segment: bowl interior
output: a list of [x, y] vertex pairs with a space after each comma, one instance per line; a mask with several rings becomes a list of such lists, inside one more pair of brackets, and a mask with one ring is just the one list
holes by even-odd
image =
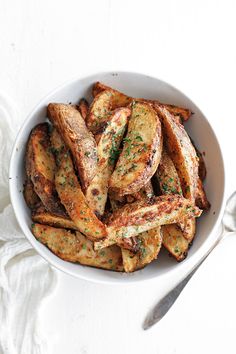
[[[196, 261], [207, 242], [213, 242], [215, 235], [213, 231], [222, 212], [224, 192], [224, 169], [222, 155], [214, 132], [203, 114], [193, 102], [182, 93], [168, 84], [155, 78], [135, 73], [118, 72], [98, 74], [71, 82], [57, 89], [42, 100], [26, 120], [19, 133], [12, 154], [10, 168], [10, 194], [15, 213], [22, 230], [33, 246], [46, 260], [56, 267], [72, 275], [85, 279], [100, 282], [114, 283], [125, 282], [134, 282], [163, 276], [175, 272], [179, 272]], [[31, 221], [30, 212], [25, 203], [22, 192], [25, 178], [24, 169], [24, 157], [26, 145], [30, 131], [38, 123], [45, 121], [46, 115], [46, 107], [49, 102], [77, 103], [80, 98], [84, 97], [91, 102], [91, 85], [97, 81], [103, 82], [134, 97], [142, 97], [152, 99], [157, 99], [163, 102], [170, 103], [190, 108], [194, 114], [185, 127], [200, 151], [205, 152], [205, 159], [207, 170], [207, 177], [205, 183], [208, 198], [211, 204], [211, 210], [202, 216], [198, 222], [196, 236], [187, 258], [180, 263], [169, 257], [166, 251], [162, 250], [158, 259], [144, 269], [131, 274], [124, 274], [87, 267], [63, 261], [54, 255], [43, 245], [36, 240], [30, 231]]]

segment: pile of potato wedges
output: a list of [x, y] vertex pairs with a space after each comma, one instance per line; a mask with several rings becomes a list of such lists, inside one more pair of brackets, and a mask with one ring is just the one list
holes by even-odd
[[24, 190], [25, 200], [32, 213], [32, 232], [36, 238], [63, 260], [115, 271], [132, 272], [142, 268], [157, 258], [160, 251], [163, 246], [178, 262], [185, 258], [196, 233], [196, 220], [204, 210], [208, 210], [210, 206], [203, 187], [203, 181], [206, 175], [206, 168], [201, 154], [194, 146], [183, 125], [193, 114], [189, 109], [161, 103], [157, 100], [130, 97], [97, 81], [92, 88], [93, 100], [90, 105], [82, 98], [77, 105], [58, 103], [50, 103], [47, 108], [47, 116], [44, 123], [39, 124], [33, 128], [28, 140], [25, 159], [26, 179]]

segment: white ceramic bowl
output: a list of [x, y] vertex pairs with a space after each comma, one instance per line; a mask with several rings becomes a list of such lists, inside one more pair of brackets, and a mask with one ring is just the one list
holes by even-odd
[[[33, 110], [24, 123], [17, 137], [12, 153], [10, 165], [10, 191], [11, 199], [17, 219], [22, 230], [32, 245], [40, 255], [57, 268], [76, 277], [96, 282], [113, 283], [124, 283], [142, 281], [155, 278], [157, 280], [164, 276], [179, 275], [190, 269], [213, 242], [216, 237], [216, 228], [222, 216], [222, 211], [224, 204], [224, 166], [221, 151], [214, 131], [201, 111], [188, 97], [170, 85], [153, 77], [135, 73], [125, 72], [101, 73], [72, 81], [58, 88], [45, 97]], [[24, 165], [25, 148], [31, 129], [38, 123], [45, 121], [46, 115], [46, 108], [49, 102], [76, 103], [82, 96], [91, 101], [91, 86], [95, 81], [100, 81], [134, 97], [143, 97], [151, 99], [157, 99], [163, 102], [170, 103], [190, 108], [195, 113], [185, 126], [200, 151], [206, 151], [205, 160], [207, 168], [207, 176], [205, 186], [209, 200], [212, 206], [209, 212], [204, 214], [198, 221], [196, 237], [187, 257], [183, 262], [179, 263], [167, 256], [167, 252], [162, 251], [159, 258], [144, 269], [131, 274], [123, 274], [79, 265], [63, 261], [56, 256], [43, 245], [35, 239], [30, 230], [31, 222], [30, 212], [25, 203], [22, 192], [25, 178]]]

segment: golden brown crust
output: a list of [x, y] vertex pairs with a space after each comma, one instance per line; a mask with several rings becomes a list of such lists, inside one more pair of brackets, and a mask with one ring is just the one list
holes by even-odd
[[26, 162], [26, 173], [28, 177], [33, 182], [34, 190], [46, 208], [52, 212], [60, 210], [64, 210], [61, 205], [58, 198], [55, 188], [54, 178], [56, 166], [55, 161], [53, 154], [51, 150], [49, 134], [49, 125], [46, 123], [41, 123], [34, 128], [31, 133], [27, 144], [26, 157], [25, 164]]
[[86, 120], [87, 115], [89, 110], [89, 105], [86, 99], [85, 98], [81, 98], [83, 99], [80, 99], [78, 106], [78, 110], [79, 110], [81, 115], [84, 120]]
[[169, 224], [171, 225], [166, 225], [162, 226], [163, 244], [164, 246], [169, 252], [177, 261], [181, 261], [185, 259], [187, 255], [190, 244], [192, 241], [194, 236], [194, 232], [192, 235], [192, 239], [187, 240], [183, 235], [182, 231], [179, 228], [176, 224]]
[[90, 241], [79, 232], [73, 232], [60, 228], [56, 228], [40, 224], [36, 223], [38, 224], [33, 224], [32, 231], [34, 235], [39, 241], [45, 245], [55, 254], [62, 259], [68, 261], [73, 262], [77, 262], [81, 264], [110, 270], [119, 271], [123, 271], [122, 259], [121, 254], [120, 248], [117, 246], [108, 247], [107, 249], [97, 252], [93, 250], [93, 245], [91, 241]]
[[[172, 114], [174, 115], [176, 120], [180, 123], [183, 121], [187, 121], [191, 116], [193, 113], [189, 109], [169, 104], [162, 103], [157, 100], [150, 100], [141, 98], [136, 98], [133, 100], [138, 101], [145, 101], [150, 103], [154, 103], [164, 107]], [[100, 82], [96, 82], [93, 86], [92, 90], [92, 94], [94, 98], [100, 93], [106, 90], [112, 90], [117, 94], [121, 94], [119, 91], [115, 90]]]
[[[182, 189], [180, 184], [180, 180], [175, 167], [172, 160], [165, 149], [163, 150], [161, 161], [158, 168], [157, 175], [159, 181], [160, 187], [162, 194], [167, 195], [173, 195], [175, 194], [182, 195]], [[188, 240], [192, 240], [195, 233], [196, 228], [196, 224], [195, 219], [190, 219], [186, 218], [179, 221], [177, 225], [182, 231], [184, 237]]]
[[211, 205], [207, 199], [207, 197], [204, 189], [203, 184], [200, 178], [199, 179], [198, 177], [197, 186], [195, 197], [196, 205], [200, 208], [204, 210], [209, 210]]
[[28, 207], [32, 210], [36, 208], [40, 203], [40, 200], [37, 194], [35, 193], [33, 184], [31, 180], [32, 179], [27, 178], [25, 183], [24, 186], [24, 190], [23, 192], [24, 198]]
[[163, 148], [161, 160], [160, 162], [156, 173], [156, 177], [158, 178], [159, 183], [162, 194], [176, 194], [183, 195], [181, 187], [180, 180], [178, 176], [177, 171], [174, 165], [172, 160], [168, 154], [165, 148]]
[[68, 216], [64, 216], [59, 214], [54, 214], [47, 211], [43, 206], [39, 206], [39, 207], [35, 209], [32, 213], [32, 219], [34, 222], [55, 227], [70, 229], [74, 230], [78, 230], [77, 226], [74, 223]]
[[126, 249], [121, 249], [124, 268], [125, 272], [132, 272], [142, 268], [156, 259], [160, 251], [162, 243], [162, 238], [161, 227], [158, 227], [142, 233], [136, 237], [138, 241], [139, 245], [139, 250], [136, 254]]
[[57, 159], [58, 164], [58, 168], [56, 172], [55, 179], [56, 188], [61, 201], [65, 208], [68, 214], [75, 224], [78, 229], [91, 240], [97, 240], [106, 237], [107, 233], [105, 225], [97, 218], [93, 212], [89, 207], [84, 195], [81, 189], [79, 182], [75, 173], [72, 161], [69, 152], [61, 152]]
[[113, 213], [108, 221], [107, 226], [108, 237], [106, 239], [99, 242], [95, 242], [95, 249], [106, 247], [117, 242], [117, 240], [137, 235], [141, 233], [162, 225], [176, 223], [185, 218], [199, 217], [201, 214], [201, 210], [195, 206], [195, 204], [189, 200], [177, 195], [170, 196], [165, 194], [165, 196], [155, 197], [149, 200], [138, 201], [131, 204], [128, 204]]
[[127, 119], [131, 112], [129, 108], [121, 108], [114, 111], [103, 133], [99, 134], [98, 149], [97, 147], [98, 155], [98, 159], [97, 172], [95, 176], [89, 185], [86, 191], [85, 195], [89, 205], [92, 210], [98, 215], [102, 216], [104, 212], [107, 199], [108, 189], [108, 185], [111, 174], [112, 174], [119, 150], [119, 147], [123, 137], [127, 123]]
[[198, 159], [194, 148], [187, 133], [182, 125], [176, 123], [172, 116], [167, 109], [157, 106], [156, 108], [160, 115], [163, 125], [163, 130], [168, 151], [169, 154], [174, 163], [176, 169], [179, 176], [184, 197], [185, 197], [195, 202], [195, 195], [197, 187], [198, 173]]
[[76, 167], [78, 171], [83, 189], [85, 190], [94, 177], [96, 173], [97, 165], [97, 148], [95, 140], [92, 134], [88, 130], [84, 121], [79, 111], [73, 106], [64, 104], [50, 103], [48, 106], [48, 115], [53, 124], [62, 136], [68, 148], [70, 149], [74, 159]]
[[190, 118], [193, 113], [189, 109], [181, 107], [178, 107], [174, 105], [166, 104], [161, 103], [168, 111], [176, 117], [179, 117], [180, 121], [179, 121], [181, 124], [181, 120], [186, 121]]
[[[145, 186], [138, 192], [132, 195], [128, 195], [122, 198], [124, 199], [120, 201], [113, 200], [110, 196], [110, 201], [112, 210], [113, 212], [118, 209], [125, 205], [127, 203], [132, 203], [135, 201], [151, 198], [154, 196], [151, 182], [149, 181], [146, 186]], [[128, 261], [127, 259], [128, 265], [131, 261], [132, 264], [131, 258], [140, 250], [140, 241], [141, 238], [142, 240], [142, 234], [140, 234], [140, 240], [139, 238], [137, 237], [124, 238], [120, 240], [118, 240], [117, 245], [119, 245], [122, 249], [130, 251], [128, 252], [122, 252], [123, 262], [125, 263], [126, 261], [126, 257], [128, 257]], [[111, 214], [108, 214], [110, 215], [106, 218], [106, 222], [108, 221]], [[130, 258], [131, 253], [132, 257]], [[146, 233], [143, 234], [146, 235]]]
[[117, 91], [109, 89], [104, 91], [103, 91], [97, 95], [91, 105], [86, 121], [88, 127], [90, 131], [96, 134], [103, 130], [109, 120], [110, 115], [111, 115], [113, 110], [121, 107], [125, 107], [132, 102], [131, 98]]
[[205, 180], [207, 172], [205, 162], [203, 156], [203, 154], [197, 149], [195, 145], [194, 146], [198, 157], [199, 163], [199, 170], [198, 168], [199, 177], [203, 183], [204, 179]]
[[160, 161], [162, 149], [162, 139], [161, 124], [158, 116], [152, 106], [146, 103], [135, 103], [132, 107], [132, 113], [129, 120], [127, 136], [124, 140], [123, 150], [120, 155], [114, 171], [111, 177], [109, 185], [109, 191], [114, 199], [121, 196], [138, 192], [151, 178], [155, 172]]

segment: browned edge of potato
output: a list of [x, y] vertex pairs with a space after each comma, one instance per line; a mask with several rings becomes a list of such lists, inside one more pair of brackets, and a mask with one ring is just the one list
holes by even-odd
[[130, 115], [131, 111], [129, 108], [121, 108], [115, 110], [110, 118], [109, 123], [106, 127], [103, 133], [100, 134], [99, 137], [97, 149], [98, 155], [97, 173], [89, 185], [86, 191], [85, 195], [87, 200], [90, 207], [97, 215], [102, 216], [104, 213], [108, 192], [108, 185], [110, 177], [113, 171], [114, 167], [119, 151], [119, 147], [123, 137], [127, 123], [128, 116]]
[[169, 196], [168, 194], [163, 196], [155, 197], [149, 200], [138, 201], [131, 204], [128, 204], [113, 213], [108, 221], [107, 226], [108, 237], [100, 242], [94, 242], [95, 249], [103, 248], [115, 243], [120, 239], [135, 236], [141, 233], [162, 225], [177, 223], [184, 218], [189, 218], [198, 217], [201, 215], [201, 211], [193, 202], [178, 195]]
[[60, 211], [62, 214], [65, 212], [58, 198], [55, 187], [54, 179], [56, 167], [55, 159], [53, 154], [51, 150], [49, 130], [49, 123], [41, 123], [32, 129], [27, 145], [25, 162], [27, 178], [31, 180], [33, 184], [33, 188], [36, 193], [39, 197], [46, 209], [52, 212], [56, 212]]
[[93, 135], [87, 128], [85, 122], [80, 113], [74, 106], [70, 105], [55, 103], [50, 103], [48, 106], [48, 116], [51, 121], [55, 127], [61, 135], [67, 146], [70, 150], [74, 159], [76, 168], [77, 168], [81, 182], [83, 190], [85, 190], [91, 182], [95, 175], [97, 170], [97, 147], [96, 142]]
[[[171, 225], [166, 225], [162, 226], [163, 243], [164, 247], [168, 250], [169, 254], [172, 256], [179, 262], [185, 259], [188, 253], [188, 250], [191, 244], [192, 240], [188, 240], [183, 236], [183, 232], [180, 229], [176, 224], [169, 224]], [[193, 236], [194, 238], [194, 234], [193, 232]]]
[[[107, 233], [105, 225], [100, 221], [89, 207], [88, 203], [82, 191], [77, 177], [75, 173], [73, 164], [72, 159], [68, 150], [66, 151], [62, 149], [58, 154], [57, 159], [57, 163], [58, 165], [55, 176], [55, 183], [57, 191], [61, 201], [65, 208], [68, 214], [75, 224], [78, 229], [91, 240], [97, 240], [106, 237]], [[63, 141], [61, 144], [63, 145]]]
[[27, 205], [31, 210], [36, 208], [41, 202], [40, 199], [34, 190], [34, 186], [30, 178], [28, 176], [24, 185], [23, 193], [25, 201]]
[[162, 236], [161, 227], [159, 226], [155, 228], [145, 232], [141, 233], [137, 238], [139, 242], [139, 252], [135, 253], [125, 249], [121, 249], [124, 268], [125, 272], [133, 272], [143, 268], [157, 258], [161, 248], [162, 242]]
[[[180, 123], [183, 121], [187, 121], [193, 113], [190, 109], [177, 106], [170, 104], [162, 103], [157, 100], [152, 100], [141, 98], [134, 98], [135, 101], [146, 101], [151, 103], [155, 103], [160, 105], [163, 106], [168, 109], [170, 113], [172, 113], [178, 120], [178, 118]], [[104, 91], [107, 90], [111, 90], [117, 95], [123, 94], [122, 93], [100, 82], [96, 82], [93, 86], [92, 90], [92, 94], [94, 98], [99, 94]]]
[[160, 161], [162, 149], [162, 137], [161, 124], [158, 115], [150, 104], [138, 102], [132, 105], [132, 113], [128, 125], [128, 132], [124, 140], [123, 148], [109, 183], [109, 192], [115, 200], [118, 197], [137, 192], [149, 181], [154, 174]]
[[89, 105], [86, 99], [85, 98], [81, 98], [83, 99], [80, 99], [78, 106], [78, 109], [83, 119], [86, 120], [86, 118], [88, 114], [89, 109]]
[[48, 212], [42, 205], [35, 208], [32, 212], [32, 220], [37, 223], [38, 223], [55, 227], [70, 229], [74, 230], [78, 230], [77, 226], [74, 223], [68, 216], [66, 216], [55, 214]]
[[90, 131], [95, 135], [102, 131], [106, 125], [113, 110], [121, 107], [125, 107], [132, 102], [132, 98], [129, 97], [123, 94], [110, 89], [108, 89], [99, 93], [93, 101], [90, 107], [90, 109], [86, 119], [86, 123]]
[[198, 159], [194, 148], [187, 133], [182, 125], [177, 124], [174, 120], [172, 115], [168, 111], [168, 110], [162, 107], [156, 106], [157, 111], [158, 111], [162, 121], [163, 127], [164, 138], [166, 142], [167, 149], [170, 156], [173, 161], [179, 177], [180, 178], [181, 186], [184, 197], [189, 199], [195, 202], [195, 196], [197, 187], [198, 173]]
[[100, 251], [94, 251], [92, 242], [78, 231], [74, 232], [60, 228], [56, 228], [49, 226], [36, 223], [32, 225], [32, 231], [37, 240], [45, 245], [56, 255], [65, 261], [76, 262], [81, 264], [99, 268], [117, 271], [123, 271], [122, 257], [120, 248], [115, 245]]

